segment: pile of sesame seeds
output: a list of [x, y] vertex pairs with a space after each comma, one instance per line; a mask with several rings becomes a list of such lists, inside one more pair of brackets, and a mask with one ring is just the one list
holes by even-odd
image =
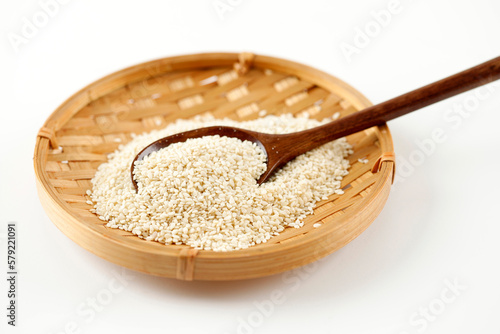
[[334, 193], [341, 194], [340, 184], [343, 177], [348, 174], [349, 162], [345, 158], [352, 153], [351, 147], [344, 138], [331, 142], [298, 157], [287, 164], [267, 181], [259, 186], [256, 181], [266, 168], [266, 156], [256, 144], [229, 137], [209, 136], [171, 145], [151, 154], [136, 165], [134, 176], [140, 190], [136, 192], [130, 179], [130, 165], [136, 154], [151, 142], [169, 135], [202, 127], [218, 125], [231, 126], [269, 133], [290, 133], [315, 127], [324, 123], [304, 116], [281, 115], [267, 117], [245, 122], [238, 122], [227, 119], [217, 120], [210, 116], [199, 116], [189, 120], [178, 120], [163, 129], [136, 136], [128, 143], [109, 155], [108, 161], [99, 167], [92, 181], [93, 188], [90, 194], [95, 213], [111, 227], [129, 231], [141, 238], [166, 244], [184, 244], [200, 249], [219, 251], [229, 251], [243, 249], [265, 242], [288, 227], [301, 227], [306, 216], [312, 213], [316, 203]]

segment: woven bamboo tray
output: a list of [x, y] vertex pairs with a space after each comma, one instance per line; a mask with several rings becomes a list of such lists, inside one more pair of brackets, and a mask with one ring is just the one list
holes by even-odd
[[[155, 275], [186, 280], [233, 280], [260, 277], [288, 270], [317, 260], [344, 246], [366, 229], [383, 208], [389, 194], [394, 171], [393, 144], [387, 126], [375, 127], [346, 138], [354, 147], [354, 154], [349, 157], [351, 165], [350, 172], [343, 180], [344, 195], [333, 195], [318, 204], [313, 215], [306, 218], [304, 228], [289, 228], [266, 243], [233, 252], [198, 251], [187, 246], [167, 245], [140, 239], [125, 231], [105, 227], [105, 223], [89, 211], [87, 190], [91, 188], [91, 180], [98, 166], [107, 160], [107, 155], [131, 139], [131, 134], [161, 128], [178, 118], [186, 118], [209, 112], [217, 118], [229, 117], [238, 120], [256, 119], [262, 109], [268, 114], [307, 113], [318, 119], [336, 115], [341, 117], [370, 105], [369, 101], [357, 91], [338, 79], [316, 69], [286, 60], [247, 53], [208, 53], [165, 58], [137, 65], [109, 75], [87, 86], [64, 102], [47, 120], [37, 136], [34, 159], [39, 196], [48, 215], [60, 230], [79, 245], [105, 259], [128, 268]], [[368, 164], [357, 162], [361, 158], [368, 158]], [[312, 225], [319, 222], [323, 224], [317, 228]]]

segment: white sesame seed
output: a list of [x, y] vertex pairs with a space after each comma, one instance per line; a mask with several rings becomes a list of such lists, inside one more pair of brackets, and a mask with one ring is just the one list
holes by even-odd
[[255, 182], [266, 167], [264, 154], [256, 144], [234, 138], [215, 136], [194, 139], [172, 145], [151, 154], [136, 165], [134, 174], [140, 190], [135, 192], [130, 179], [130, 164], [137, 153], [153, 141], [172, 134], [201, 127], [219, 125], [232, 126], [270, 133], [286, 133], [304, 130], [323, 124], [307, 117], [295, 117], [291, 115], [269, 116], [248, 122], [236, 122], [228, 119], [217, 120], [207, 114], [188, 120], [179, 120], [163, 129], [136, 136], [128, 143], [109, 155], [109, 161], [101, 165], [92, 180], [92, 192], [88, 191], [94, 205], [92, 209], [110, 227], [129, 231], [141, 238], [166, 244], [186, 244], [198, 249], [228, 251], [247, 248], [265, 242], [288, 227], [301, 227], [306, 216], [312, 213], [316, 203], [334, 193], [341, 194], [340, 184], [343, 176], [348, 174], [349, 162], [345, 159], [351, 151], [351, 147], [344, 138], [331, 142], [298, 157], [279, 170], [270, 180], [259, 186]]

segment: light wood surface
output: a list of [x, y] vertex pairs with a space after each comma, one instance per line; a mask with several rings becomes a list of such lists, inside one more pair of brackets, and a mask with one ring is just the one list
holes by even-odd
[[[333, 195], [318, 204], [313, 215], [306, 218], [304, 228], [289, 228], [266, 243], [243, 250], [230, 252], [198, 251], [186, 246], [168, 245], [142, 240], [125, 231], [105, 227], [105, 223], [89, 211], [87, 190], [91, 188], [90, 180], [101, 163], [106, 161], [106, 156], [131, 139], [131, 133], [141, 133], [166, 126], [171, 121], [208, 112], [218, 118], [228, 117], [238, 120], [257, 119], [260, 110], [265, 109], [267, 114], [300, 113], [306, 112], [318, 120], [338, 113], [342, 117], [369, 106], [369, 101], [353, 88], [333, 76], [307, 66], [284, 60], [260, 55], [228, 53], [209, 53], [165, 58], [137, 65], [109, 75], [87, 86], [65, 101], [46, 121], [37, 138], [34, 156], [34, 163], [40, 199], [49, 217], [60, 230], [79, 245], [105, 259], [128, 268], [155, 275], [186, 280], [233, 280], [259, 277], [278, 273], [312, 262], [337, 250], [352, 240], [368, 227], [382, 209], [388, 196], [394, 171], [394, 162], [386, 158], [372, 174], [371, 168], [383, 154], [393, 155], [392, 140], [387, 126], [382, 125], [348, 136], [348, 140], [354, 147], [354, 154], [349, 157], [352, 167], [342, 183], [345, 193], [341, 195]], [[321, 227], [313, 228], [314, 223], [321, 223]], [[365, 157], [369, 163], [358, 162]]]

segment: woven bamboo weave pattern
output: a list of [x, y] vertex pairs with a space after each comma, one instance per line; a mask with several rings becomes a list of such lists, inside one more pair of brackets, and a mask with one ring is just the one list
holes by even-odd
[[41, 200], [54, 223], [73, 240], [100, 256], [133, 269], [168, 277], [215, 280], [250, 278], [278, 272], [311, 262], [341, 247], [361, 233], [381, 210], [389, 191], [393, 170], [393, 162], [384, 160], [379, 172], [371, 173], [372, 166], [383, 153], [393, 151], [392, 142], [387, 127], [374, 128], [349, 136], [348, 141], [354, 148], [354, 154], [348, 157], [352, 167], [342, 183], [344, 194], [331, 196], [317, 205], [313, 215], [306, 218], [304, 227], [299, 229], [289, 228], [266, 243], [228, 254], [202, 250], [186, 257], [188, 246], [166, 245], [141, 240], [130, 233], [105, 227], [105, 223], [89, 211], [87, 191], [91, 188], [91, 180], [98, 166], [107, 160], [107, 155], [131, 139], [131, 135], [158, 129], [179, 118], [188, 118], [202, 114], [210, 114], [217, 118], [229, 118], [241, 121], [271, 115], [290, 113], [296, 115], [307, 114], [316, 119], [343, 117], [370, 104], [365, 98], [339, 80], [303, 65], [263, 56], [230, 54], [202, 54], [161, 59], [129, 68], [108, 76], [85, 88], [66, 101], [47, 121], [38, 135], [35, 153], [35, 167]]

